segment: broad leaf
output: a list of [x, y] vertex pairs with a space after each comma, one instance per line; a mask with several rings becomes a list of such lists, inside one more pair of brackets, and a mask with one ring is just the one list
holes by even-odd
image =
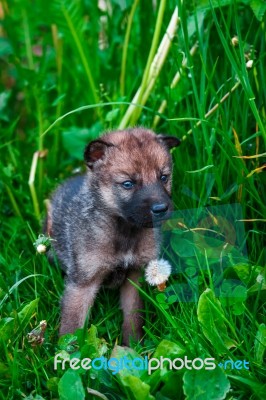
[[122, 380], [121, 380], [123, 384], [127, 389], [127, 391], [129, 391], [131, 396], [130, 397], [131, 399], [140, 400], [152, 400], [156, 398], [150, 394], [150, 386], [137, 377], [132, 375], [130, 375], [123, 377]]
[[185, 349], [181, 344], [175, 343], [165, 339], [163, 339], [159, 344], [156, 349], [154, 354], [153, 355], [154, 358], [158, 358], [159, 359], [161, 357], [174, 358], [185, 354], [186, 350]]
[[81, 400], [85, 399], [85, 391], [83, 387], [81, 378], [78, 372], [70, 369], [68, 369], [64, 374], [60, 380], [58, 386], [58, 391], [60, 399], [61, 400]]
[[228, 379], [223, 370], [218, 367], [213, 370], [190, 370], [185, 372], [183, 379], [184, 383], [183, 388], [186, 396], [186, 400], [220, 400], [225, 399], [226, 395], [229, 391], [230, 387], [230, 383]]
[[254, 14], [259, 21], [263, 21], [262, 20], [266, 11], [266, 4], [265, 0], [251, 0], [250, 2], [250, 6], [254, 13]]
[[201, 295], [198, 303], [198, 307], [197, 311], [198, 319], [201, 325], [202, 330], [205, 336], [212, 344], [219, 354], [225, 353], [227, 349], [231, 348], [235, 345], [234, 341], [228, 337], [227, 328], [225, 322], [225, 316], [219, 300], [215, 296], [211, 289], [206, 289]]
[[180, 238], [180, 236], [178, 235], [173, 234], [171, 238], [171, 245], [176, 254], [180, 257], [193, 257], [197, 254], [196, 250], [195, 243], [184, 238]]
[[98, 338], [97, 328], [93, 325], [91, 325], [87, 333], [83, 344], [81, 339], [78, 335], [83, 335], [83, 329], [79, 330], [76, 332], [78, 336], [80, 347], [81, 345], [81, 357], [84, 358], [88, 357], [92, 359], [97, 358], [102, 356], [106, 353], [108, 349], [106, 341], [102, 338]]
[[62, 132], [62, 139], [63, 145], [66, 151], [73, 157], [82, 161], [84, 149], [86, 144], [92, 140], [96, 139], [98, 137], [102, 127], [100, 123], [96, 123], [94, 126], [89, 129], [87, 128], [81, 128], [74, 126], [70, 127]]

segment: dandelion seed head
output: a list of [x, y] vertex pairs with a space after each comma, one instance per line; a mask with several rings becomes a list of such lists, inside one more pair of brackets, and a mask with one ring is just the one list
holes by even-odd
[[166, 281], [167, 281], [171, 273], [171, 267], [170, 263], [166, 260], [162, 259], [158, 260], [159, 259], [154, 259], [156, 260], [151, 260], [148, 264], [145, 271], [145, 276], [146, 280], [149, 284], [153, 286], [160, 285]]

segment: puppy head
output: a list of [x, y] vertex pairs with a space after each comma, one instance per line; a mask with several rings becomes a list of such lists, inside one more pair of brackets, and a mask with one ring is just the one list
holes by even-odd
[[181, 140], [171, 136], [157, 135], [151, 131], [141, 128], [136, 128], [120, 131], [114, 131], [103, 136], [98, 140], [91, 142], [86, 148], [84, 154], [85, 161], [87, 165], [91, 183], [99, 195], [105, 209], [109, 211], [112, 215], [121, 217], [129, 223], [138, 226], [152, 226], [155, 222], [165, 218], [171, 209], [171, 183], [172, 167], [170, 149], [179, 145]]

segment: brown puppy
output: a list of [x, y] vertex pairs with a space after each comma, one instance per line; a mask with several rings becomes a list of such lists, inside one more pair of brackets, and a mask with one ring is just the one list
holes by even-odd
[[85, 149], [84, 156], [88, 169], [84, 176], [72, 178], [58, 188], [52, 197], [46, 229], [54, 240], [53, 245], [58, 258], [67, 275], [66, 285], [62, 303], [62, 310], [60, 334], [70, 333], [84, 324], [88, 310], [92, 305], [101, 284], [110, 287], [120, 287], [121, 306], [124, 314], [123, 333], [123, 344], [129, 344], [129, 336], [140, 338], [142, 322], [138, 310], [142, 308], [142, 303], [137, 291], [130, 283], [127, 278], [136, 282], [140, 274], [141, 267], [146, 265], [149, 261], [158, 257], [160, 244], [160, 235], [158, 225], [162, 219], [166, 218], [171, 208], [170, 194], [171, 190], [171, 157], [169, 149], [180, 144], [180, 140], [172, 136], [155, 135], [152, 131], [140, 128], [111, 132], [92, 142]]

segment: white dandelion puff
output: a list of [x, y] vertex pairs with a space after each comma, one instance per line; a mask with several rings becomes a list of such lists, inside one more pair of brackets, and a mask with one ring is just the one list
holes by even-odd
[[48, 247], [43, 244], [38, 244], [40, 245], [37, 245], [36, 249], [39, 254], [44, 254], [46, 252], [47, 248]]
[[[171, 273], [171, 267], [170, 263], [166, 260], [162, 259], [159, 260], [157, 259], [153, 260], [151, 260], [148, 264], [145, 271], [145, 276], [146, 280], [149, 284], [153, 286], [160, 285], [164, 284], [167, 281]], [[165, 287], [164, 285], [162, 286]]]

